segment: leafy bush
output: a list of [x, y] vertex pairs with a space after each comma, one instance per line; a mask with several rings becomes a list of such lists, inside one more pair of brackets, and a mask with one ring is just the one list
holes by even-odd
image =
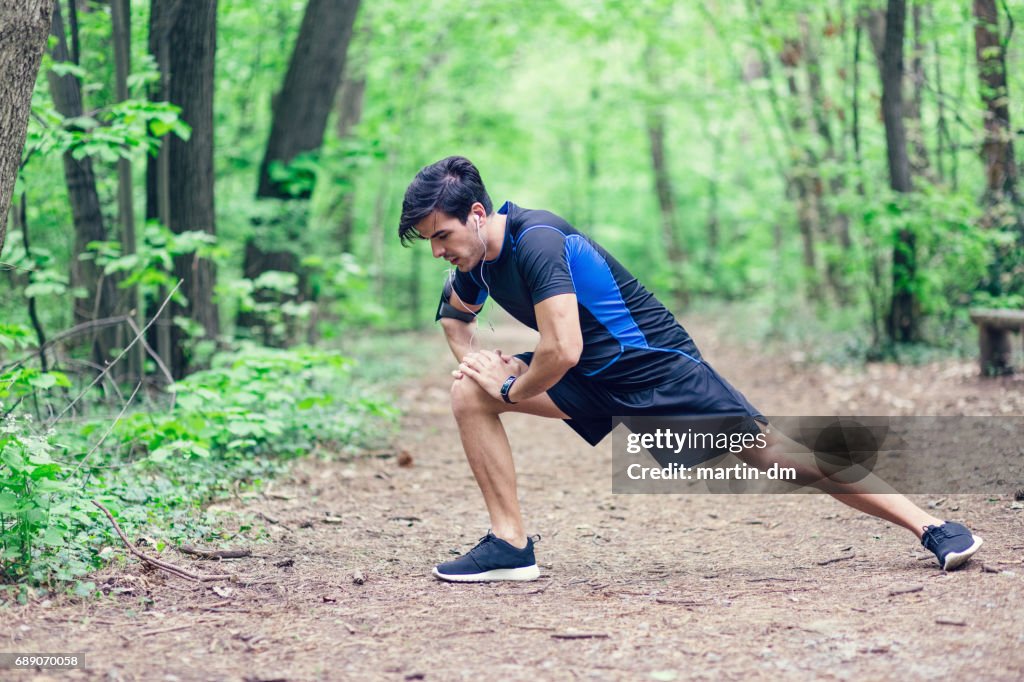
[[[104, 562], [104, 548], [118, 541], [90, 500], [103, 501], [125, 526], [156, 525], [170, 542], [216, 534], [218, 523], [200, 510], [202, 506], [242, 485], [258, 486], [265, 478], [282, 472], [287, 461], [318, 446], [333, 452], [350, 452], [381, 437], [395, 411], [383, 401], [362, 396], [350, 378], [353, 362], [334, 353], [304, 349], [282, 350], [248, 346], [215, 356], [212, 367], [170, 386], [163, 410], [136, 410], [111, 426], [109, 418], [75, 425], [61, 421], [45, 429], [29, 414], [7, 407], [0, 433], [0, 580], [18, 585], [23, 599], [30, 584], [52, 588], [64, 581], [75, 581]], [[70, 384], [60, 373], [21, 368], [0, 374], [0, 400], [17, 401], [28, 395], [45, 400], [50, 392]], [[89, 593], [91, 584], [75, 582], [78, 592]], [[17, 338], [21, 330], [1, 338]]]

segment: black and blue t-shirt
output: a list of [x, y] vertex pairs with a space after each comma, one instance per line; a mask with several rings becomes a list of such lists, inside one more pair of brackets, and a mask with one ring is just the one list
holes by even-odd
[[547, 211], [523, 209], [507, 201], [498, 212], [507, 215], [506, 232], [501, 251], [495, 259], [482, 261], [470, 272], [457, 272], [452, 285], [459, 297], [468, 303], [483, 304], [489, 294], [504, 309], [522, 323], [537, 330], [534, 305], [552, 296], [571, 293], [577, 296], [584, 345], [580, 361], [573, 371], [607, 384], [625, 388], [639, 388], [659, 385], [678, 373], [681, 364], [702, 362], [691, 338], [664, 305], [629, 272], [599, 245], [557, 216]]

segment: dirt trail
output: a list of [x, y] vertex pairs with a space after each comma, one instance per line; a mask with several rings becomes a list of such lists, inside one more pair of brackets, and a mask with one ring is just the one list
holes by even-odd
[[[946, 497], [939, 508], [983, 534], [987, 545], [967, 569], [945, 576], [910, 534], [818, 496], [612, 496], [610, 444], [592, 449], [561, 423], [512, 415], [506, 423], [513, 443], [529, 530], [544, 535], [537, 551], [543, 578], [528, 584], [451, 585], [430, 578], [430, 566], [472, 546], [488, 525], [479, 494], [465, 465], [447, 404], [447, 350], [432, 336], [422, 351], [424, 358], [443, 358], [400, 398], [407, 413], [398, 445], [413, 454], [414, 466], [400, 469], [392, 457], [349, 462], [304, 461], [261, 496], [241, 499], [230, 507], [264, 517], [271, 543], [253, 546], [256, 557], [213, 565], [165, 551], [165, 558], [197, 570], [229, 569], [241, 578], [236, 584], [199, 585], [142, 570], [135, 560], [96, 577], [112, 594], [95, 602], [61, 600], [3, 612], [0, 652], [85, 652], [86, 670], [37, 674], [30, 679], [185, 680], [720, 679], [1024, 679], [1024, 511], [1011, 508], [1013, 495]], [[713, 364], [767, 414], [810, 414], [839, 410], [897, 414], [1024, 413], [1020, 380], [980, 381], [971, 363], [953, 362], [914, 368], [875, 366], [864, 372], [794, 365], [790, 356], [759, 363], [763, 353], [734, 338], [717, 337], [709, 321], [696, 321], [697, 341]], [[511, 351], [530, 348], [530, 336], [503, 326], [481, 341]], [[29, 673], [4, 673], [4, 679], [29, 679]]]

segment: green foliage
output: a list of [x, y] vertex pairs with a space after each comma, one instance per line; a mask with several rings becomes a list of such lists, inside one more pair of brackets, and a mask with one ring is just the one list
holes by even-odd
[[[748, 304], [750, 334], [813, 346], [810, 358], [855, 363], [878, 354], [895, 285], [912, 291], [923, 315], [926, 343], [958, 353], [969, 336], [968, 306], [1022, 307], [1021, 205], [1004, 197], [980, 210], [987, 179], [979, 153], [985, 125], [970, 3], [937, 0], [920, 5], [921, 36], [908, 21], [907, 47], [919, 43], [926, 84], [916, 99], [908, 76], [904, 100], [920, 103], [920, 122], [908, 117], [915, 192], [900, 197], [888, 190], [888, 158], [878, 66], [858, 13], [882, 8], [795, 0], [705, 4], [647, 0], [637, 2], [438, 0], [427, 14], [394, 2], [362, 3], [346, 66], [347, 110], [333, 113], [322, 147], [268, 168], [272, 179], [298, 200], [262, 201], [254, 196], [278, 92], [302, 21], [302, 4], [292, 0], [221, 0], [218, 6], [215, 123], [216, 239], [199, 230], [176, 235], [153, 221], [139, 230], [137, 253], [128, 254], [117, 240], [117, 161], [132, 159], [135, 212], [140, 215], [145, 162], [171, 134], [187, 142], [191, 130], [175, 105], [147, 101], [146, 90], [160, 78], [148, 48], [148, 6], [133, 7], [130, 100], [115, 103], [110, 15], [101, 2], [80, 15], [81, 64], [43, 62], [16, 191], [26, 193], [31, 253], [25, 252], [18, 220], [7, 234], [0, 297], [0, 363], [35, 344], [35, 334], [23, 326], [29, 298], [47, 332], [75, 325], [72, 265], [90, 259], [151, 306], [176, 284], [174, 261], [188, 254], [215, 260], [222, 336], [193, 344], [192, 352], [210, 360], [210, 369], [178, 383], [159, 411], [129, 412], [101, 447], [74, 473], [110, 419], [43, 433], [24, 411], [53, 403], [81, 378], [3, 363], [0, 390], [12, 417], [5, 447], [24, 469], [2, 472], [6, 492], [37, 512], [7, 520], [0, 528], [18, 550], [18, 581], [69, 565], [74, 576], [96, 563], [108, 534], [95, 524], [72, 522], [60, 549], [43, 543], [56, 507], [69, 516], [86, 494], [106, 499], [128, 525], [155, 524], [172, 539], [215, 531], [218, 521], [195, 510], [234, 480], [250, 485], [280, 469], [282, 457], [320, 446], [358, 443], [380, 406], [359, 403], [352, 381], [360, 369], [384, 383], [403, 359], [386, 357], [366, 368], [341, 367], [315, 350], [268, 351], [252, 346], [217, 355], [250, 331], [232, 329], [237, 314], [257, 318], [264, 342], [281, 345], [314, 338], [355, 345], [372, 329], [429, 325], [445, 265], [432, 260], [424, 244], [402, 250], [395, 235], [404, 187], [421, 166], [452, 153], [475, 160], [495, 201], [553, 210], [602, 243], [665, 302], [676, 289], [696, 307], [702, 298]], [[63, 175], [63, 154], [92, 160], [107, 238], [79, 253]], [[667, 257], [665, 218], [655, 190], [650, 121], [665, 120], [664, 149], [681, 260]], [[50, 72], [81, 80], [84, 115], [66, 119], [56, 112], [46, 84]], [[266, 252], [289, 252], [297, 272], [272, 271], [244, 279], [243, 257], [250, 242]], [[1010, 120], [1024, 120], [1022, 47], [1013, 40], [1006, 47]], [[36, 491], [31, 448], [54, 459], [38, 480], [72, 481], [78, 493]], [[893, 252], [902, 231], [914, 235], [916, 270], [894, 273]], [[913, 362], [932, 351], [917, 346], [890, 353]], [[177, 327], [198, 336], [197, 322], [174, 312]], [[66, 349], [74, 361], [91, 361], [84, 346]], [[89, 415], [98, 409], [96, 394], [82, 398]]]
[[297, 196], [311, 193], [315, 186], [320, 169], [318, 153], [307, 152], [298, 155], [287, 164], [277, 160], [271, 162], [268, 167], [268, 172], [272, 181], [287, 194]]
[[[9, 415], [0, 427], [0, 545], [5, 583], [55, 585], [77, 579], [102, 564], [115, 540], [105, 518], [97, 515], [89, 500], [101, 499], [128, 529], [144, 526], [160, 528], [167, 541], [206, 539], [216, 534], [219, 523], [200, 508], [241, 485], [252, 486], [282, 471], [285, 461], [315, 449], [352, 454], [382, 438], [396, 414], [385, 400], [368, 395], [350, 377], [353, 362], [335, 353], [308, 349], [276, 350], [249, 345], [215, 356], [212, 367], [171, 386], [164, 409], [131, 412], [110, 429], [110, 418], [95, 419], [76, 425], [61, 423], [42, 431], [28, 414]], [[9, 402], [69, 384], [63, 375], [22, 368], [0, 375], [0, 415]], [[21, 339], [25, 330], [15, 329], [9, 336]], [[109, 429], [109, 436], [98, 450], [99, 440]]]
[[65, 508], [60, 502], [60, 496], [69, 490], [62, 467], [52, 459], [54, 448], [47, 437], [34, 434], [29, 416], [16, 417], [12, 414], [5, 418], [0, 428], [0, 570], [6, 582], [26, 578], [32, 582], [43, 582], [57, 567], [56, 563], [37, 559], [66, 542], [73, 523], [88, 519], [81, 514]]
[[30, 158], [37, 153], [43, 156], [68, 154], [77, 159], [89, 157], [112, 163], [119, 158], [132, 158], [138, 150], [154, 153], [159, 149], [161, 138], [171, 133], [186, 141], [190, 137], [190, 128], [180, 117], [180, 108], [165, 102], [150, 102], [146, 100], [126, 100], [85, 116], [64, 118], [49, 104], [41, 104], [34, 107], [25, 147], [25, 156]]

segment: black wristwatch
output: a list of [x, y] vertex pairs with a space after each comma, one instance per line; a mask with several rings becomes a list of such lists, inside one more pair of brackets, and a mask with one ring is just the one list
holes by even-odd
[[516, 376], [509, 376], [502, 385], [500, 389], [500, 395], [505, 402], [509, 404], [516, 404], [509, 398], [509, 393], [517, 378]]

